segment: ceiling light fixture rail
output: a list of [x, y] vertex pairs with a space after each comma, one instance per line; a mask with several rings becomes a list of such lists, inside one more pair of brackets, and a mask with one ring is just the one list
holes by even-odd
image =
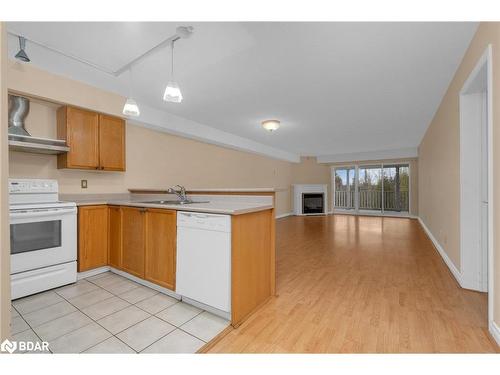
[[182, 38], [189, 38], [195, 29], [191, 26], [181, 26], [176, 29], [176, 34], [170, 36], [139, 56], [115, 71], [110, 70], [100, 65], [90, 62], [90, 61], [62, 51], [54, 47], [33, 39], [27, 38], [19, 33], [8, 31], [8, 34], [23, 39], [41, 47], [49, 50], [66, 57], [86, 65], [107, 74], [117, 77], [131, 68], [141, 60], [158, 50], [166, 46], [170, 46], [172, 42], [174, 42]]

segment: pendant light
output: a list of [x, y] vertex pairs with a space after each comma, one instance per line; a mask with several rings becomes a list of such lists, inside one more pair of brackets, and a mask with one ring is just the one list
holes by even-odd
[[19, 41], [19, 50], [15, 56], [15, 58], [23, 62], [28, 63], [30, 62], [30, 59], [25, 51], [25, 46], [26, 40], [24, 37], [20, 36], [18, 37]]
[[183, 99], [179, 86], [174, 79], [174, 44], [177, 39], [173, 39], [171, 43], [171, 78], [168, 82], [162, 99], [166, 102], [177, 103], [181, 103]]
[[264, 129], [270, 132], [272, 132], [276, 130], [280, 127], [280, 121], [278, 120], [266, 120], [261, 123], [261, 124]]
[[133, 81], [132, 78], [132, 70], [130, 67], [129, 72], [129, 96], [126, 101], [124, 105], [122, 113], [126, 116], [138, 117], [140, 115], [140, 111], [138, 106], [135, 100], [133, 99], [132, 94]]

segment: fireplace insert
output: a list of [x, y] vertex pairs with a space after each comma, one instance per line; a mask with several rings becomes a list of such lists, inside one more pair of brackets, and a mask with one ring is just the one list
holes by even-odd
[[303, 214], [325, 214], [324, 199], [324, 193], [302, 193], [302, 202]]

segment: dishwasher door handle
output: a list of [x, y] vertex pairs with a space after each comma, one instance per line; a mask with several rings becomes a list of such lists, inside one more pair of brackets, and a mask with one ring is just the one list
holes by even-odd
[[180, 214], [183, 216], [189, 217], [202, 218], [209, 218], [210, 216], [206, 214], [189, 213], [184, 212]]
[[193, 214], [191, 215], [197, 218], [208, 218], [211, 216], [204, 214]]

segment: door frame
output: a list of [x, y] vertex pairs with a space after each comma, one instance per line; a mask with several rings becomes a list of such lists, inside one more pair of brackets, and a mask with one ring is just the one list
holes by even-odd
[[[492, 65], [493, 61], [492, 56], [492, 45], [489, 44], [476, 64], [474, 68], [468, 77], [459, 93], [460, 102], [468, 92], [483, 68], [486, 66], [486, 71], [487, 77], [486, 81], [487, 125], [487, 134], [488, 156], [487, 154], [488, 166], [487, 174], [488, 180], [488, 210], [487, 214], [488, 220], [488, 243], [487, 250], [488, 268], [487, 286], [488, 298], [488, 320], [489, 330], [492, 330], [494, 311], [493, 296], [494, 298], [494, 240], [493, 236], [494, 230], [494, 203], [493, 184], [494, 178], [493, 155], [493, 99], [492, 95], [493, 85]], [[463, 262], [467, 250], [462, 244], [462, 228], [460, 228], [460, 237], [461, 241], [460, 250], [460, 268], [461, 278], [463, 279], [464, 264]], [[460, 115], [460, 132], [462, 132], [462, 107], [459, 107]], [[460, 188], [462, 191], [462, 181], [460, 181]], [[462, 161], [462, 153], [459, 160]], [[462, 204], [462, 196], [459, 203]], [[461, 217], [461, 226], [462, 224], [462, 215]]]

